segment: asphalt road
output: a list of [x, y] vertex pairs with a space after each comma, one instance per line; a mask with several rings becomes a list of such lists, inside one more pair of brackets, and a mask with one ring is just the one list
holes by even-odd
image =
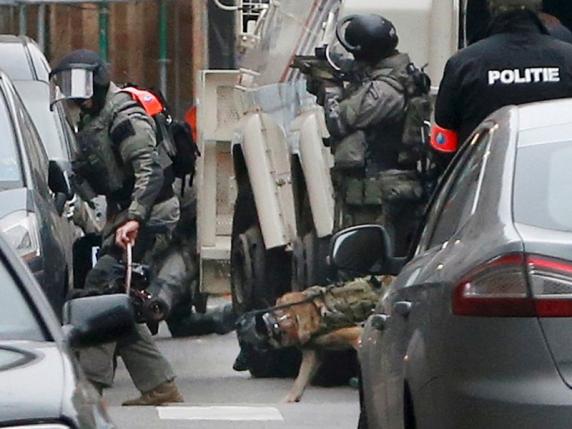
[[327, 388], [311, 386], [307, 389], [301, 403], [294, 404], [280, 403], [293, 382], [289, 379], [252, 379], [248, 373], [238, 373], [232, 370], [232, 363], [238, 351], [238, 347], [234, 333], [222, 336], [214, 335], [181, 339], [172, 339], [163, 325], [161, 331], [156, 338], [160, 347], [176, 370], [178, 385], [187, 403], [168, 407], [120, 407], [121, 401], [138, 395], [123, 365], [119, 363], [114, 387], [106, 391], [104, 396], [109, 406], [110, 413], [119, 428], [131, 429], [148, 428], [195, 428], [199, 429], [240, 428], [257, 429], [290, 428], [307, 429], [311, 428], [348, 429], [357, 427], [358, 411], [358, 392], [350, 387]]

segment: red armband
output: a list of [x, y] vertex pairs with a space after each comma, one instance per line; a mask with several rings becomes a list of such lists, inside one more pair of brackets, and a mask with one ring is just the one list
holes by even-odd
[[435, 124], [431, 133], [431, 139], [430, 144], [433, 149], [439, 152], [448, 153], [452, 153], [456, 152], [459, 146], [459, 136], [457, 132], [449, 129], [443, 128]]

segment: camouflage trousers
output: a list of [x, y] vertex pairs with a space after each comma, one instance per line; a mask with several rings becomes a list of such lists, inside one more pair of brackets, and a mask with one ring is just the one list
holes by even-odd
[[[137, 389], [143, 392], [149, 391], [163, 383], [175, 379], [173, 369], [157, 347], [145, 325], [138, 325], [135, 333], [131, 337], [122, 339], [116, 342], [82, 350], [79, 357], [80, 363], [88, 379], [104, 387], [110, 387], [113, 382], [117, 356], [122, 359]], [[153, 288], [177, 292], [184, 288], [183, 280], [185, 273], [185, 264], [178, 252], [169, 252], [170, 237], [179, 217], [179, 207], [177, 199], [173, 198], [156, 206], [146, 227], [141, 230], [133, 250], [133, 261], [151, 265], [151, 283], [149, 289]], [[120, 261], [123, 253], [113, 243], [115, 230], [107, 225], [104, 231], [104, 243], [102, 247], [102, 256], [87, 276], [85, 288], [104, 288], [112, 281], [117, 280], [117, 273], [123, 266]]]
[[335, 191], [335, 219], [334, 230], [338, 231], [356, 225], [373, 224], [384, 225], [394, 243], [394, 247], [397, 255], [406, 255], [422, 215], [424, 206], [423, 189], [414, 172], [409, 171], [391, 170], [372, 177], [352, 174], [333, 173], [333, 180]]

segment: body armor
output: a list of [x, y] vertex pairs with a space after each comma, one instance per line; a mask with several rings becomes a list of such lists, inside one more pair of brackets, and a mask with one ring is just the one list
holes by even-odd
[[127, 182], [127, 178], [123, 164], [117, 150], [109, 135], [108, 131], [112, 113], [115, 107], [112, 103], [108, 103], [99, 115], [85, 124], [77, 135], [79, 153], [74, 165], [75, 172], [88, 182], [94, 192], [100, 195], [111, 196], [115, 199], [129, 199], [131, 188]]

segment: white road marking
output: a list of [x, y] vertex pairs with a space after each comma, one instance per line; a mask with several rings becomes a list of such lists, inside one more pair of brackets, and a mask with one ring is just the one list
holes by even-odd
[[273, 407], [258, 407], [236, 406], [223, 406], [193, 407], [174, 406], [170, 407], [156, 407], [160, 419], [165, 420], [198, 420], [221, 421], [284, 421], [282, 415], [278, 409]]

